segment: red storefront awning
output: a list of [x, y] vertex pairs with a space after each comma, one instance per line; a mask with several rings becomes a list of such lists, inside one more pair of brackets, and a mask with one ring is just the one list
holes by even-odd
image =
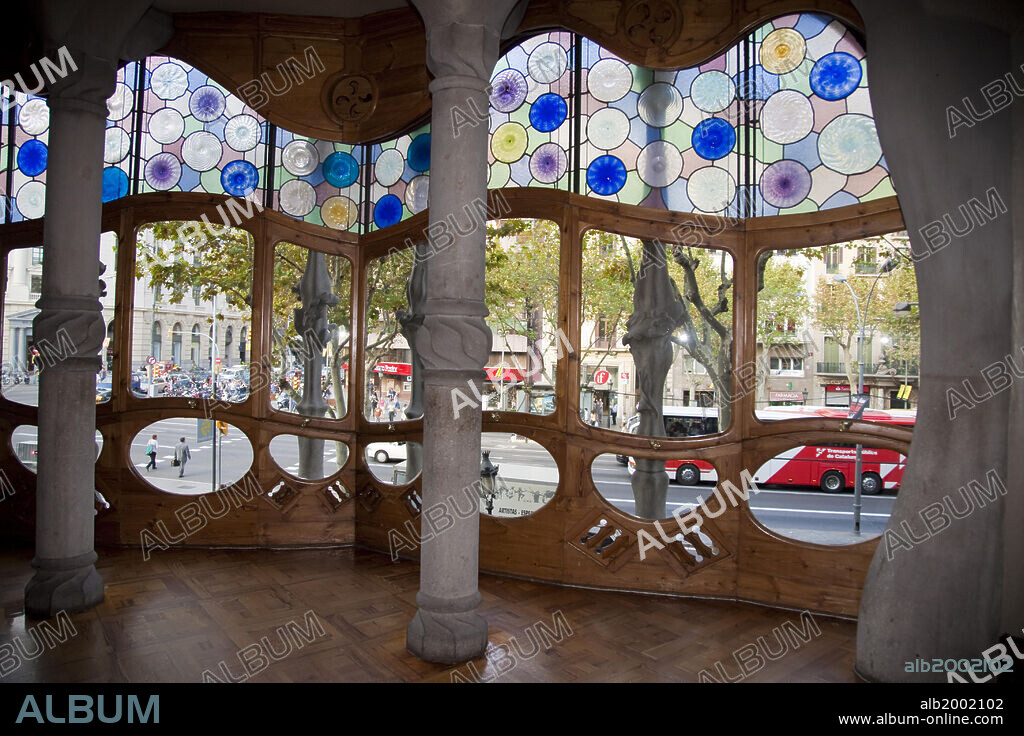
[[[506, 366], [494, 366], [490, 367], [485, 367], [488, 381], [516, 382], [520, 382], [524, 380], [523, 372], [519, 369]], [[498, 370], [502, 370], [499, 378], [498, 374]]]
[[412, 365], [405, 363], [398, 363], [380, 362], [372, 371], [385, 375], [404, 376], [411, 377], [412, 373]]

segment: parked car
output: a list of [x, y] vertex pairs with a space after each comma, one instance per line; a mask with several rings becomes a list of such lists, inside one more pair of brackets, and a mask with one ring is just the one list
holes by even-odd
[[367, 446], [367, 454], [379, 463], [384, 463], [392, 461], [401, 461], [407, 459], [407, 450], [405, 442], [381, 442], [379, 443], [372, 443]]

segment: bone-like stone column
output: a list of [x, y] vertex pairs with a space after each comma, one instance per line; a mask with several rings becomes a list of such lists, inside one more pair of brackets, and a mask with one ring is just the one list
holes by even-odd
[[[303, 306], [294, 310], [294, 325], [303, 343], [303, 395], [296, 408], [298, 413], [307, 417], [322, 417], [327, 413], [328, 405], [322, 394], [322, 350], [331, 331], [326, 320], [327, 308], [337, 305], [339, 298], [333, 293], [324, 253], [310, 249], [307, 254], [306, 267], [297, 289]], [[299, 449], [299, 476], [308, 479], [319, 479], [324, 477], [324, 457], [325, 439], [300, 437], [298, 441]]]
[[462, 509], [475, 494], [462, 491], [479, 483], [481, 415], [480, 406], [454, 411], [453, 390], [467, 391], [467, 381], [481, 387], [492, 339], [484, 300], [485, 224], [472, 204], [486, 202], [488, 125], [486, 119], [459, 126], [459, 121], [488, 110], [489, 78], [498, 56], [500, 36], [516, 0], [493, 0], [484, 4], [470, 0], [414, 0], [426, 26], [428, 67], [436, 79], [429, 85], [432, 94], [429, 235], [431, 247], [422, 325], [416, 331], [416, 350], [423, 364], [424, 398], [423, 524], [431, 520], [437, 532], [421, 545], [421, 577], [417, 612], [407, 629], [408, 651], [429, 662], [456, 663], [485, 654], [488, 625], [476, 611], [481, 599], [478, 588], [479, 514], [458, 515], [445, 499], [451, 496]]
[[36, 554], [32, 564], [37, 571], [24, 590], [26, 611], [32, 617], [49, 617], [61, 610], [81, 611], [103, 600], [103, 581], [95, 569], [93, 506], [95, 447], [95, 375], [101, 366], [99, 354], [106, 332], [99, 299], [99, 244], [101, 228], [101, 177], [107, 97], [114, 91], [114, 68], [87, 57], [77, 60], [82, 74], [79, 81], [49, 96], [50, 123], [43, 256], [43, 283], [33, 330], [37, 344], [64, 345], [69, 339], [75, 351], [59, 359], [43, 361], [39, 390], [39, 461], [36, 500]]
[[[641, 389], [638, 411], [640, 418], [637, 435], [664, 438], [665, 430], [662, 406], [665, 380], [673, 360], [672, 334], [682, 323], [686, 307], [673, 280], [668, 274], [666, 246], [658, 241], [644, 240], [642, 261], [634, 289], [633, 304], [634, 309], [627, 323], [627, 330], [622, 340], [633, 356]], [[636, 458], [636, 468], [631, 480], [637, 516], [647, 519], [662, 519], [667, 517], [666, 504], [668, 482], [664, 459]]]
[[60, 48], [74, 60], [48, 87], [50, 115], [45, 221], [43, 240], [43, 283], [33, 330], [37, 345], [49, 344], [40, 375], [38, 419], [39, 457], [36, 491], [36, 553], [32, 564], [36, 572], [25, 588], [25, 610], [30, 617], [45, 618], [62, 611], [82, 611], [104, 600], [103, 582], [95, 568], [96, 554], [94, 550], [95, 376], [101, 365], [99, 353], [106, 333], [99, 297], [103, 151], [107, 98], [113, 93], [118, 59], [139, 58], [165, 43], [173, 30], [168, 16], [147, 9], [149, 2], [105, 0], [75, 7], [69, 3], [49, 0], [35, 7], [50, 60], [57, 60]]
[[[1021, 416], [1010, 412], [1012, 391], [990, 391], [985, 379], [987, 366], [1021, 366], [1021, 345], [1014, 333], [1014, 309], [1021, 305], [1021, 284], [1014, 282], [1015, 257], [1019, 279], [1021, 261], [1012, 244], [1021, 193], [1013, 190], [1012, 127], [1015, 110], [993, 108], [1014, 98], [1009, 86], [1003, 99], [990, 84], [1012, 74], [1020, 84], [1022, 69], [1011, 65], [1011, 26], [1020, 34], [1019, 8], [1013, 3], [965, 4], [949, 0], [854, 0], [866, 21], [873, 106], [882, 147], [892, 172], [916, 262], [922, 330], [922, 394], [908, 466], [888, 527], [869, 567], [858, 616], [857, 671], [866, 678], [889, 681], [946, 681], [945, 673], [905, 673], [905, 662], [919, 658], [978, 659], [1007, 629], [1017, 634], [1024, 623], [1018, 558], [1008, 553], [1021, 531], [1021, 480], [1011, 469], [1019, 466], [1020, 445], [1008, 445], [1007, 436], [1019, 437]], [[1005, 485], [1002, 495], [990, 472]]]

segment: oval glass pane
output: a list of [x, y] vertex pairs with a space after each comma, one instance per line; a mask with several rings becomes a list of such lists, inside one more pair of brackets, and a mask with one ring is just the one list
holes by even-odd
[[515, 434], [486, 432], [482, 434], [481, 449], [490, 465], [493, 472], [485, 474], [482, 464], [480, 488], [482, 514], [498, 517], [518, 517], [532, 514], [548, 503], [554, 496], [558, 486], [559, 476], [557, 465], [544, 446], [532, 440]]
[[389, 485], [404, 485], [410, 483], [419, 476], [423, 461], [422, 444], [415, 442], [398, 441], [370, 443], [365, 449], [365, 459], [370, 471], [377, 480]]
[[[38, 454], [38, 428], [34, 425], [20, 425], [13, 430], [11, 437], [11, 444], [13, 452], [20, 463], [33, 473], [37, 473]], [[103, 437], [100, 431], [96, 430], [95, 434], [96, 442], [96, 455], [98, 459], [103, 445]]]
[[591, 466], [591, 476], [598, 491], [604, 499], [623, 512], [639, 518], [654, 519], [671, 518], [678, 508], [680, 516], [693, 510], [712, 495], [718, 478], [716, 468], [709, 462], [683, 456], [678, 459], [641, 459], [640, 463], [659, 463], [668, 481], [664, 507], [652, 508], [651, 500], [657, 496], [657, 478], [651, 483], [653, 491], [641, 485], [641, 479], [633, 480], [637, 473], [637, 460], [628, 455], [607, 453], [597, 456]]
[[[158, 421], [146, 427], [135, 436], [130, 447], [130, 460], [142, 478], [159, 490], [179, 495], [199, 495], [213, 492], [242, 478], [251, 469], [253, 458], [252, 447], [246, 435], [238, 428], [225, 422], [196, 418], [175, 417]], [[185, 456], [184, 464], [174, 465], [175, 459]], [[188, 448], [187, 454], [182, 448], [182, 444]]]
[[[881, 535], [887, 526], [906, 467], [906, 457], [897, 451], [863, 446], [861, 450], [862, 469], [861, 478], [862, 507], [860, 517], [860, 534], [856, 534], [854, 507], [857, 447], [851, 444], [823, 444], [790, 448], [762, 464], [753, 475], [759, 491], [749, 499], [750, 510], [764, 526], [785, 537], [819, 544], [836, 545], [854, 544]], [[965, 499], [956, 499], [956, 503], [963, 507]]]
[[346, 443], [325, 438], [310, 438], [291, 435], [277, 435], [270, 442], [269, 449], [275, 463], [286, 472], [299, 478], [317, 480], [332, 476], [344, 465], [348, 458], [348, 447]]

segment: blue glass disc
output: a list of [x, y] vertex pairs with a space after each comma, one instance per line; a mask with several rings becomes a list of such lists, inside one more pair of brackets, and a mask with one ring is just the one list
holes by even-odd
[[401, 200], [395, 194], [387, 194], [380, 198], [376, 203], [374, 210], [374, 221], [378, 228], [382, 229], [388, 227], [397, 223], [401, 220], [403, 208]]
[[619, 191], [625, 184], [627, 174], [625, 164], [618, 158], [611, 155], [602, 155], [593, 160], [587, 168], [587, 182], [592, 191], [600, 195], [611, 195]]
[[736, 131], [726, 120], [719, 118], [710, 118], [704, 120], [695, 127], [691, 137], [691, 142], [694, 149], [701, 157], [707, 160], [716, 160], [724, 157], [732, 150], [736, 143]]
[[856, 58], [846, 52], [834, 52], [824, 56], [815, 63], [811, 71], [809, 80], [812, 91], [824, 100], [833, 101], [848, 97], [858, 86], [862, 77], [862, 67]]
[[39, 140], [29, 140], [20, 147], [17, 156], [17, 164], [22, 173], [29, 177], [33, 177], [39, 175], [46, 169], [48, 152], [47, 146]]
[[407, 155], [407, 159], [409, 167], [418, 172], [424, 172], [429, 170], [430, 166], [430, 133], [418, 135], [410, 144]]
[[332, 186], [340, 188], [348, 187], [356, 181], [359, 171], [358, 161], [348, 153], [338, 151], [327, 156], [322, 165], [324, 177]]
[[532, 103], [529, 113], [529, 119], [532, 126], [540, 132], [548, 132], [556, 130], [565, 120], [567, 115], [567, 105], [565, 101], [559, 94], [548, 93], [540, 96]]
[[127, 174], [119, 168], [115, 167], [107, 167], [103, 169], [102, 178], [102, 202], [108, 202], [124, 196], [128, 193], [129, 182]]
[[221, 183], [225, 191], [232, 196], [246, 196], [255, 190], [259, 181], [258, 171], [253, 164], [243, 160], [230, 161], [224, 166], [221, 176]]

